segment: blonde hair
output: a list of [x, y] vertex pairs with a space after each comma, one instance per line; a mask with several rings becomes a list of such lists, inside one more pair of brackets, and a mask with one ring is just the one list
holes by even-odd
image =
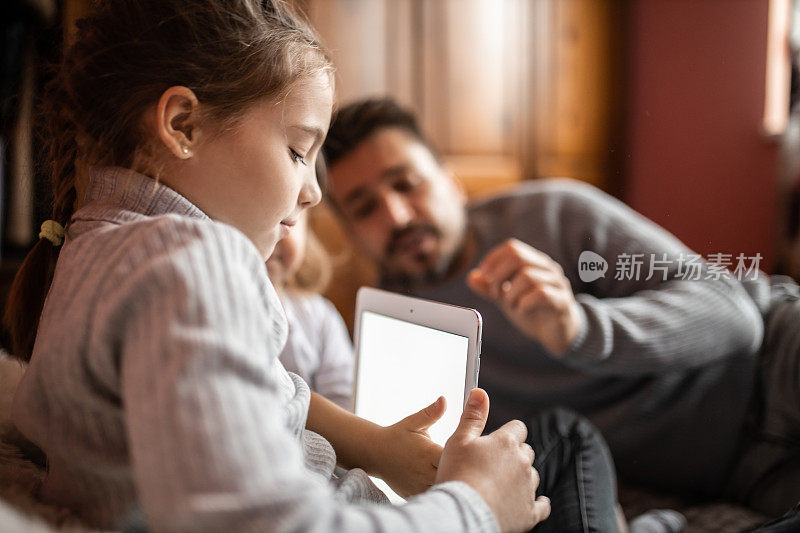
[[331, 258], [326, 250], [311, 228], [309, 226], [308, 231], [304, 258], [297, 270], [286, 279], [286, 287], [291, 290], [295, 290], [304, 292], [325, 293], [332, 277], [333, 267]]

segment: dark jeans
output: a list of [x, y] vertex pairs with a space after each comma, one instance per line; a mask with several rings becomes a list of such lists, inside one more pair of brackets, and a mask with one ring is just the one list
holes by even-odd
[[610, 453], [599, 431], [583, 417], [571, 411], [559, 408], [543, 412], [525, 421], [529, 431], [528, 442], [536, 453], [534, 464], [541, 478], [538, 494], [542, 494], [550, 498], [552, 511], [550, 517], [533, 529], [536, 533], [551, 532], [612, 532], [619, 531], [615, 511], [617, 500], [616, 476]]
[[782, 517], [766, 524], [754, 530], [754, 533], [797, 533], [800, 529], [800, 503], [796, 507]]
[[774, 298], [765, 322], [765, 333], [760, 355], [754, 404], [744, 437], [739, 458], [733, 469], [726, 491], [728, 497], [773, 517], [780, 516], [800, 502], [800, 299], [795, 295], [782, 295], [778, 293]]

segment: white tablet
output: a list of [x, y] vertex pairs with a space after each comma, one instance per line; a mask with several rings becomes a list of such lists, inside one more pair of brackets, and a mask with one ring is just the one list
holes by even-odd
[[[357, 295], [354, 333], [356, 357], [356, 370], [354, 390], [354, 413], [383, 426], [388, 426], [429, 405], [441, 395], [447, 399], [447, 409], [443, 417], [428, 430], [433, 442], [443, 445], [457, 427], [469, 391], [477, 385], [479, 371], [482, 319], [476, 310], [411, 297], [362, 286]], [[380, 481], [378, 484], [394, 502], [404, 501]]]

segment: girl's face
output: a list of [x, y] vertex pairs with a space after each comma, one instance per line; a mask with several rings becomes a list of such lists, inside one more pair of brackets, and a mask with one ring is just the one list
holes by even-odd
[[297, 83], [281, 102], [265, 101], [256, 104], [247, 111], [235, 128], [222, 132], [210, 132], [207, 126], [185, 130], [188, 148], [178, 164], [169, 168], [162, 181], [180, 192], [213, 219], [236, 227], [252, 240], [266, 262], [278, 240], [291, 234], [305, 209], [317, 204], [322, 199], [315, 172], [315, 161], [330, 123], [333, 99], [333, 92], [329, 75], [323, 72]]
[[267, 262], [268, 271], [270, 278], [275, 286], [279, 288], [285, 286], [287, 281], [299, 268], [304, 260], [305, 254], [307, 237], [308, 217], [307, 212], [303, 212], [300, 216], [295, 226], [288, 236], [280, 240], [275, 247], [274, 251]]

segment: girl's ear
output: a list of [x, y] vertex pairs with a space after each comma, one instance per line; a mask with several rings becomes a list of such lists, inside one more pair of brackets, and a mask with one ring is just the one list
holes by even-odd
[[193, 91], [183, 86], [173, 86], [166, 90], [160, 98], [156, 110], [156, 125], [158, 136], [167, 149], [174, 155], [180, 159], [187, 159], [193, 156], [193, 148], [196, 147], [199, 135], [199, 102]]

